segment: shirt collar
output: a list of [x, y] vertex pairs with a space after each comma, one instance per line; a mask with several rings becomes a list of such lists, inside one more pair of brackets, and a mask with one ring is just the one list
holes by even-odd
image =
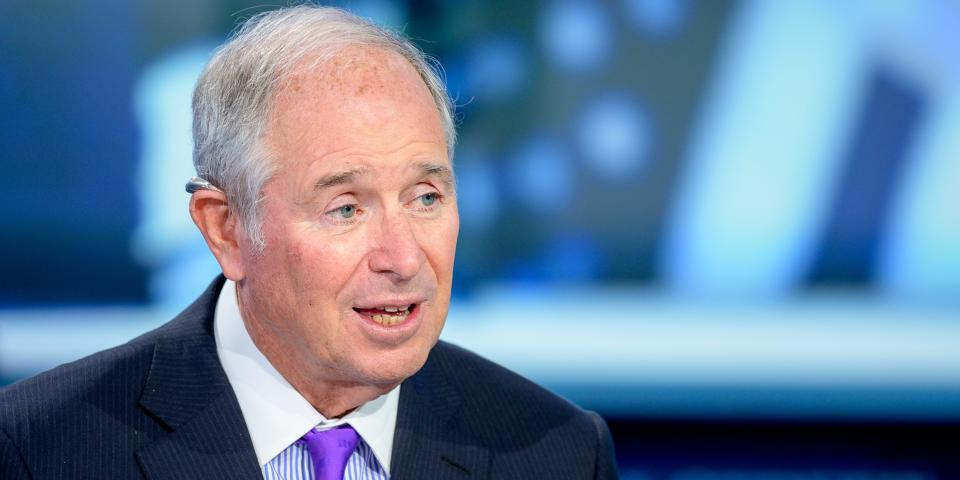
[[370, 447], [385, 471], [389, 472], [397, 412], [400, 386], [354, 410], [349, 414], [337, 419], [326, 419], [280, 374], [254, 344], [244, 325], [237, 302], [235, 282], [227, 279], [220, 293], [215, 312], [214, 325], [218, 356], [236, 396], [253, 443], [254, 449], [261, 468], [313, 427], [330, 428], [346, 423], [350, 424]]

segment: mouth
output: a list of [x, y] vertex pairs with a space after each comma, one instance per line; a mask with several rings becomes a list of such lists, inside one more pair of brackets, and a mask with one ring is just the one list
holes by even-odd
[[410, 304], [394, 305], [385, 305], [372, 308], [352, 308], [359, 314], [368, 318], [379, 325], [388, 327], [402, 324], [418, 309], [420, 304], [415, 303]]

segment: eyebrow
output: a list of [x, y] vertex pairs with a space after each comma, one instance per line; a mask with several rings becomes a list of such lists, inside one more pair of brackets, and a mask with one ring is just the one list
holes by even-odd
[[[345, 171], [333, 173], [323, 176], [314, 183], [313, 191], [319, 191], [328, 188], [353, 182], [359, 177], [371, 173], [367, 168], [361, 167]], [[421, 171], [421, 176], [431, 176], [436, 177], [450, 190], [455, 190], [455, 178], [451, 169], [443, 165], [429, 162], [417, 162], [412, 166]]]
[[423, 176], [432, 176], [436, 177], [451, 191], [455, 189], [455, 179], [453, 171], [446, 166], [428, 162], [418, 162], [413, 166], [421, 170]]
[[357, 168], [346, 171], [333, 173], [322, 177], [314, 183], [314, 191], [318, 191], [324, 189], [353, 182], [358, 177], [369, 173], [369, 170], [365, 168]]

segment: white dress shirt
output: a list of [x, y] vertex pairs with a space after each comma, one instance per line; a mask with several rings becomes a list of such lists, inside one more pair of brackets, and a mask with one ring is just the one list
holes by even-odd
[[363, 405], [341, 418], [327, 420], [281, 375], [253, 343], [242, 320], [237, 299], [235, 282], [227, 280], [220, 293], [215, 312], [214, 327], [218, 356], [239, 403], [259, 464], [267, 477], [268, 465], [293, 446], [311, 428], [328, 429], [347, 423], [354, 428], [368, 448], [359, 448], [354, 456], [372, 453], [384, 471], [389, 473], [399, 397], [399, 386], [387, 393]]

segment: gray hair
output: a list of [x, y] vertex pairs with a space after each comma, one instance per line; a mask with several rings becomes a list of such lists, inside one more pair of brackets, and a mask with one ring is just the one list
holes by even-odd
[[258, 14], [246, 21], [227, 42], [215, 52], [199, 78], [193, 97], [194, 164], [197, 174], [224, 191], [233, 210], [239, 217], [248, 237], [258, 250], [264, 247], [260, 205], [263, 187], [274, 172], [274, 166], [259, 139], [265, 134], [275, 95], [285, 79], [306, 60], [311, 67], [322, 65], [346, 47], [357, 46], [379, 47], [399, 54], [408, 60], [419, 74], [432, 95], [444, 127], [449, 158], [452, 159], [456, 138], [452, 103], [446, 91], [439, 65], [402, 36], [340, 9], [310, 5], [300, 5]]

